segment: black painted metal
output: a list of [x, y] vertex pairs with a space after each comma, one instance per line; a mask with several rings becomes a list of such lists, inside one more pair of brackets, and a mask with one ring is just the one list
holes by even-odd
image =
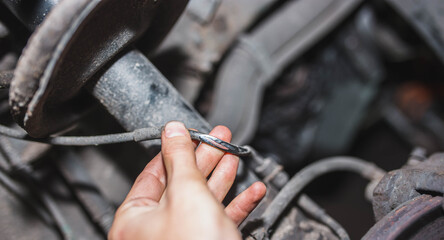
[[26, 25], [28, 29], [34, 29], [42, 22], [53, 6], [59, 2], [59, 0], [35, 0], [31, 1], [27, 0], [1, 0], [8, 8], [12, 12]]
[[[169, 19], [175, 19], [182, 13], [176, 9], [183, 9], [188, 0], [174, 1], [124, 1], [114, 0], [98, 1], [76, 0], [78, 1], [64, 1], [54, 7], [39, 28], [34, 32], [16, 68], [10, 91], [10, 103], [14, 119], [33, 137], [44, 137], [63, 129], [79, 118], [91, 104], [91, 100], [81, 94], [83, 85], [113, 58], [146, 32], [151, 37], [152, 47], [163, 38], [174, 22]], [[157, 13], [170, 4], [174, 5], [174, 11], [165, 11], [161, 14]], [[168, 25], [160, 26], [165, 18], [168, 14]]]
[[168, 121], [177, 120], [184, 122], [188, 128], [193, 128], [203, 132], [209, 132], [210, 126], [194, 109], [191, 105], [184, 101], [180, 94], [177, 91], [168, 81], [150, 62], [143, 54], [136, 50], [132, 50], [125, 54], [118, 60], [111, 65], [97, 81], [88, 87], [92, 93], [99, 101], [122, 125], [126, 130], [131, 131], [140, 128], [164, 126]]

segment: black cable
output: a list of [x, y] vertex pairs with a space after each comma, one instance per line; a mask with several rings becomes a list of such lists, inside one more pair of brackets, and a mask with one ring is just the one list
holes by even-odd
[[282, 213], [296, 196], [312, 181], [320, 176], [330, 172], [339, 171], [349, 171], [357, 173], [367, 179], [371, 180], [380, 179], [386, 172], [372, 163], [364, 161], [360, 159], [351, 157], [334, 157], [332, 158], [328, 158], [317, 162], [306, 167], [300, 171], [294, 176], [291, 179], [278, 194], [262, 215], [261, 218], [264, 224], [264, 229], [260, 230], [267, 232], [269, 228], [273, 225]]

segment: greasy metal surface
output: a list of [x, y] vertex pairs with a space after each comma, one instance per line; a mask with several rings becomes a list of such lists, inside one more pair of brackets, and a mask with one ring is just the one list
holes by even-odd
[[440, 153], [432, 156], [423, 162], [412, 166], [407, 166], [399, 170], [391, 171], [384, 176], [376, 187], [373, 194], [373, 209], [376, 220], [379, 220], [396, 208], [402, 204], [414, 198], [419, 196], [423, 193], [427, 193], [431, 192], [443, 194], [444, 192], [444, 154]]
[[369, 231], [362, 239], [368, 240], [381, 239], [387, 240], [404, 239], [420, 240], [425, 239], [444, 239], [444, 212], [442, 207], [443, 197], [433, 197], [426, 195], [422, 195], [403, 204], [391, 212], [383, 218], [373, 227]]
[[444, 14], [441, 13], [444, 11], [444, 2], [440, 0], [384, 0], [387, 2], [412, 26], [433, 50], [443, 64], [444, 62]]
[[[156, 21], [156, 10], [162, 4], [156, 4], [156, 1], [120, 1], [116, 0], [98, 1], [85, 1], [64, 1], [56, 6], [32, 37], [18, 64], [10, 92], [10, 102], [14, 118], [21, 125], [34, 137], [42, 137], [61, 129], [71, 120], [77, 118], [80, 112], [85, 110], [88, 101], [73, 100], [85, 82], [107, 62], [120, 51], [137, 38], [150, 27], [151, 23]], [[164, 38], [160, 35], [154, 35], [153, 39]], [[163, 26], [169, 29], [170, 26]]]
[[[242, 37], [241, 41], [225, 60], [216, 78], [216, 90], [213, 108], [208, 115], [209, 122], [214, 125], [220, 124], [228, 126], [233, 132], [233, 143], [244, 144], [251, 140], [255, 132], [264, 90], [290, 62], [297, 58], [333, 29], [360, 4], [360, 0], [326, 0], [308, 1], [290, 1], [285, 4], [266, 21], [254, 28], [252, 32]], [[224, 114], [229, 111], [232, 114]]]

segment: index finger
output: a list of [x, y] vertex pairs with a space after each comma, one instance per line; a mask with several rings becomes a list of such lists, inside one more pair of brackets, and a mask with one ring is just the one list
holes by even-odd
[[122, 205], [123, 205], [132, 200], [144, 198], [157, 202], [159, 201], [166, 187], [166, 183], [165, 170], [161, 154], [160, 153], [154, 157], [147, 165], [139, 175], [135, 181], [132, 187], [124, 201]]

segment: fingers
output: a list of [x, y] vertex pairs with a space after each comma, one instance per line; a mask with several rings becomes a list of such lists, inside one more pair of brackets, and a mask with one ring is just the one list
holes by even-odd
[[226, 154], [220, 161], [214, 171], [211, 177], [207, 183], [210, 190], [218, 201], [221, 203], [230, 189], [235, 179], [237, 171], [239, 159], [236, 155]]
[[[150, 202], [149, 200], [156, 202], [160, 200], [164, 192], [166, 185], [166, 170], [162, 159], [162, 155], [158, 153], [147, 165], [138, 177], [122, 205], [122, 206], [127, 205], [128, 202], [132, 201], [132, 203], [139, 204], [131, 200], [138, 199], [138, 202]], [[224, 154], [223, 152], [208, 145], [202, 144], [196, 153], [200, 156], [200, 162], [198, 159], [198, 165], [201, 169], [205, 169], [203, 175], [208, 176]], [[210, 134], [223, 140], [228, 141], [231, 139], [231, 132], [225, 127], [219, 126], [215, 128]], [[215, 184], [218, 182], [214, 179], [211, 185], [211, 189], [215, 192], [215, 196], [220, 199], [222, 195], [226, 195], [223, 190], [228, 185], [220, 186], [225, 184]], [[227, 179], [230, 181], [232, 174], [226, 170], [230, 167], [224, 163], [225, 167], [221, 167], [222, 171], [221, 174], [216, 174], [219, 179]], [[193, 148], [196, 148], [198, 142], [193, 141]], [[232, 160], [226, 162], [237, 162]]]
[[170, 184], [176, 183], [180, 185], [182, 181], [194, 180], [202, 178], [204, 180], [197, 167], [196, 162], [196, 157], [193, 143], [187, 130], [183, 123], [174, 121], [166, 124], [163, 132], [162, 133], [162, 139], [161, 152], [167, 175], [167, 183]]
[[[201, 144], [196, 150], [197, 165], [199, 169], [202, 173], [205, 178], [210, 174], [221, 159], [224, 156], [225, 152], [206, 144]], [[227, 127], [223, 126], [216, 126], [209, 134], [220, 139], [227, 142], [231, 141], [231, 132]]]
[[136, 199], [142, 200], [138, 202], [149, 203], [150, 201], [145, 200], [150, 200], [155, 202], [159, 201], [164, 191], [166, 183], [165, 171], [161, 156], [162, 155], [158, 154], [147, 165], [141, 173], [137, 178], [126, 198], [122, 205], [123, 206], [132, 201]]
[[266, 194], [266, 186], [261, 182], [256, 182], [244, 191], [239, 195], [225, 208], [225, 212], [228, 216], [237, 226], [241, 224], [244, 219], [250, 214], [259, 203]]

